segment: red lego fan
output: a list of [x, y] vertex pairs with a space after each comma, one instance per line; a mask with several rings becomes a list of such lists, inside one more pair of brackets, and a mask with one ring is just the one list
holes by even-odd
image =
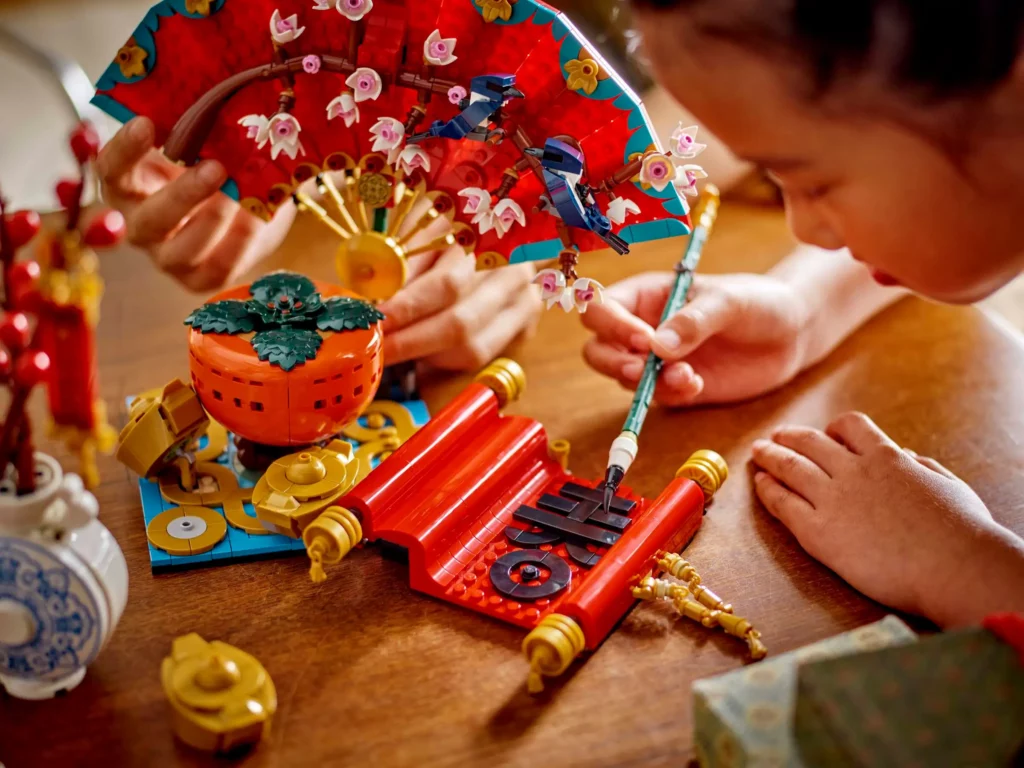
[[[578, 253], [609, 247], [626, 254], [630, 244], [688, 234], [690, 221], [684, 195], [693, 194], [701, 169], [684, 163], [701, 151], [693, 129], [681, 128], [673, 137], [673, 153], [662, 153], [639, 99], [562, 14], [535, 0], [166, 0], [154, 6], [99, 82], [95, 104], [122, 120], [144, 113], [156, 122], [158, 141], [171, 159], [188, 163], [213, 157], [227, 166], [231, 179], [223, 190], [255, 214], [266, 218], [290, 199], [319, 216], [343, 241], [338, 260], [344, 283], [371, 299], [386, 299], [405, 283], [405, 260], [416, 253], [456, 243], [475, 255], [480, 268], [561, 258], [562, 268], [539, 276], [550, 305], [581, 308], [601, 297], [601, 286], [585, 280], [572, 287]], [[441, 216], [452, 222], [451, 231], [417, 249], [412, 238]], [[322, 205], [301, 186], [313, 178], [329, 202]]]

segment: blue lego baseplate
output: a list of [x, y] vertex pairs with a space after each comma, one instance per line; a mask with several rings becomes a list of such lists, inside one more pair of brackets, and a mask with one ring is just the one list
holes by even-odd
[[[210, 552], [189, 556], [172, 555], [148, 543], [152, 571], [156, 573], [186, 567], [218, 566], [305, 551], [302, 541], [272, 533], [253, 535], [227, 524], [227, 534]], [[164, 499], [158, 481], [140, 478], [139, 485], [144, 522], [147, 527], [156, 516], [179, 506]], [[258, 472], [240, 471], [234, 456], [235, 448], [232, 436], [228, 432], [227, 449], [213, 461], [230, 469], [240, 488], [253, 488], [261, 476]], [[403, 409], [411, 416], [413, 424], [418, 428], [426, 424], [430, 417], [426, 404], [419, 400], [392, 404]], [[244, 506], [247, 515], [255, 519], [255, 509], [247, 502]], [[205, 436], [200, 440], [199, 451], [208, 446], [209, 438]], [[356, 449], [362, 444], [355, 439], [344, 437]], [[365, 414], [359, 421], [360, 427], [369, 428]], [[224, 516], [222, 506], [209, 506], [210, 509]], [[392, 422], [388, 417], [384, 426], [391, 426]], [[375, 466], [380, 462], [375, 459], [371, 464]], [[127, 398], [129, 407], [133, 398]]]

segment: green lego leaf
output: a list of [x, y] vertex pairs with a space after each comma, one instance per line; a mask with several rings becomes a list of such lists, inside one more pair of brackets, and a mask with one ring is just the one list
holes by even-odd
[[328, 299], [324, 304], [323, 311], [317, 319], [317, 326], [320, 330], [337, 332], [361, 330], [368, 330], [386, 317], [368, 301], [344, 297]]
[[278, 366], [286, 372], [310, 360], [315, 359], [322, 343], [322, 338], [316, 331], [287, 327], [282, 329], [263, 331], [255, 335], [252, 340], [252, 345], [260, 360]]
[[203, 333], [240, 334], [255, 331], [255, 323], [246, 302], [231, 300], [225, 300], [201, 306], [191, 313], [184, 323]]
[[285, 272], [275, 272], [256, 280], [250, 287], [250, 293], [255, 301], [265, 305], [272, 303], [277, 304], [281, 298], [287, 298], [293, 302], [301, 302], [305, 303], [308, 298], [318, 294], [312, 281], [304, 276], [295, 273]]

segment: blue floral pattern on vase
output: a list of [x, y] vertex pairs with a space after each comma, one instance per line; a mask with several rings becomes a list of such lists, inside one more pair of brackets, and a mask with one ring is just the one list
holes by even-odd
[[0, 601], [9, 600], [22, 605], [32, 614], [36, 627], [35, 635], [26, 643], [11, 646], [0, 642], [0, 676], [44, 680], [58, 680], [91, 663], [99, 652], [103, 638], [98, 607], [87, 586], [53, 554], [43, 547], [23, 539], [0, 538]]

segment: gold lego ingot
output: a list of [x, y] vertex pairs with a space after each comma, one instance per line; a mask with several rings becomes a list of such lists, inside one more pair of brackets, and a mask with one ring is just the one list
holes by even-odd
[[303, 539], [311, 565], [310, 576], [313, 583], [319, 584], [324, 582], [327, 577], [323, 566], [337, 564], [357, 545], [362, 541], [363, 534], [360, 521], [356, 514], [350, 510], [340, 507], [330, 507], [303, 531]]
[[179, 380], [175, 379], [160, 390], [137, 397], [131, 404], [128, 423], [121, 432], [116, 456], [117, 460], [142, 477], [150, 477], [169, 467], [183, 450], [193, 441], [199, 439], [209, 426], [210, 421], [195, 392]]
[[718, 454], [708, 450], [701, 450], [693, 454], [684, 464], [676, 474], [677, 478], [684, 477], [692, 480], [699, 485], [705, 495], [705, 502], [709, 502], [727, 480], [729, 472], [727, 462]]
[[525, 390], [526, 384], [525, 372], [519, 364], [512, 360], [503, 358], [494, 361], [475, 378], [475, 382], [490, 388], [497, 396], [500, 409], [511, 403], [517, 402]]
[[277, 706], [276, 690], [270, 677], [258, 660], [238, 649], [218, 641], [208, 642], [194, 633], [174, 639], [170, 656], [164, 659], [161, 670], [162, 685], [173, 711], [173, 728], [177, 737], [190, 746], [208, 752], [223, 754], [254, 745], [268, 734]]
[[573, 619], [559, 614], [550, 614], [524, 638], [522, 648], [530, 665], [527, 687], [530, 694], [540, 694], [544, 689], [543, 677], [554, 677], [564, 673], [585, 648], [585, 637], [581, 628]]
[[354, 458], [351, 444], [336, 440], [324, 448], [307, 450], [278, 459], [271, 466], [253, 489], [252, 502], [261, 523], [271, 530], [297, 539], [302, 538], [303, 532], [315, 519], [353, 486], [359, 473], [359, 461]]
[[556, 440], [549, 443], [548, 453], [550, 458], [558, 462], [563, 470], [568, 471], [571, 446], [569, 440]]

